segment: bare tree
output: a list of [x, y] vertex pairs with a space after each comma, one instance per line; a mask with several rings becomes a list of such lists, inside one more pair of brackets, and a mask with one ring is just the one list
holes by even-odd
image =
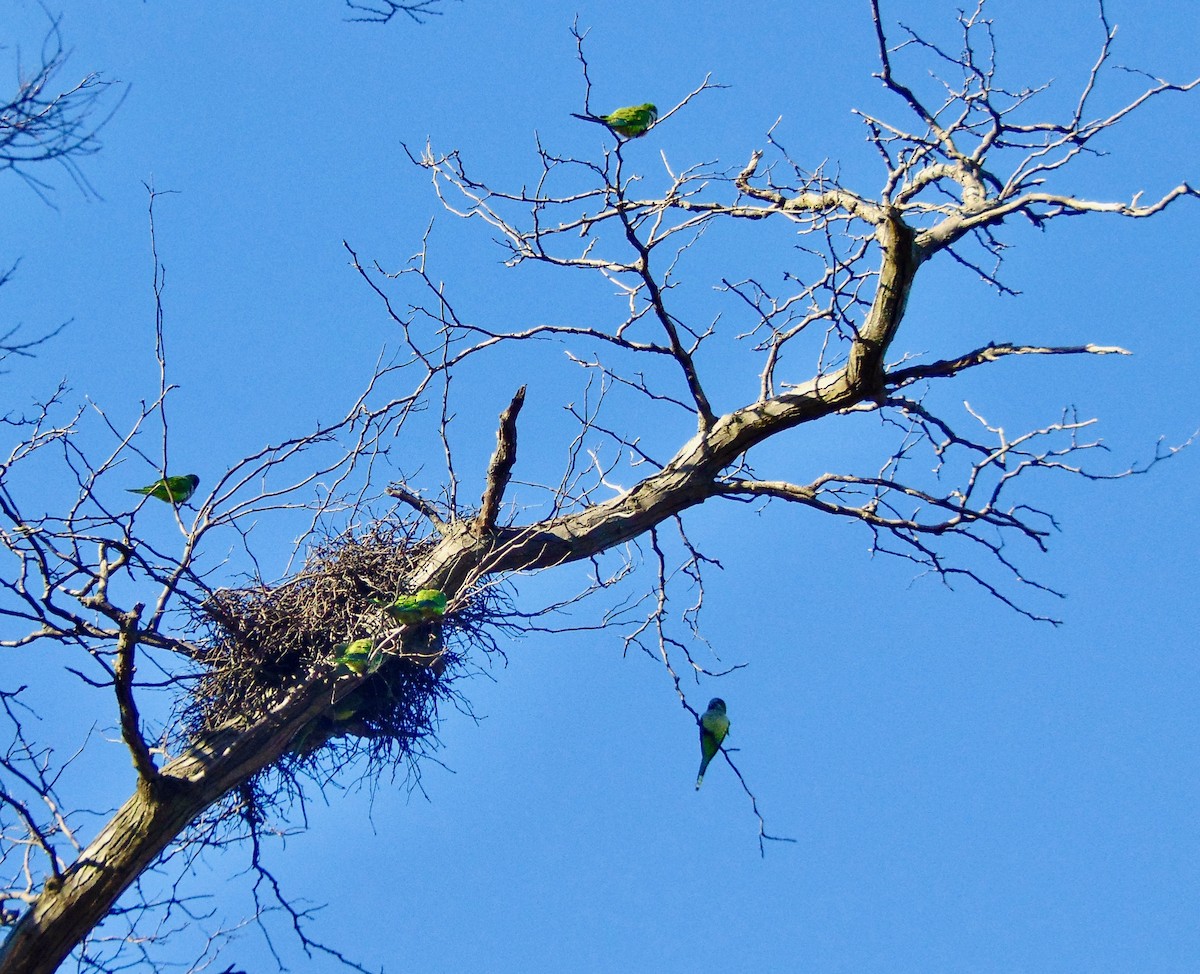
[[[15, 173], [46, 202], [53, 185], [30, 169], [50, 161], [63, 168], [86, 196], [95, 192], [79, 167], [79, 160], [99, 150], [99, 132], [112, 113], [101, 114], [102, 97], [110, 83], [96, 73], [89, 73], [73, 84], [59, 86], [56, 79], [64, 71], [69, 52], [64, 49], [58, 20], [52, 19], [39, 51], [36, 67], [29, 71], [18, 57], [16, 91], [0, 105], [0, 170]], [[19, 338], [20, 325], [11, 326], [0, 334], [0, 362], [11, 356], [30, 356], [33, 350], [59, 333], [65, 325], [61, 325], [35, 338]], [[10, 284], [19, 262], [15, 261], [0, 273], [0, 287]]]
[[[404, 356], [380, 363], [342, 418], [244, 457], [176, 513], [170, 537], [143, 530], [139, 512], [111, 482], [137, 460], [158, 477], [168, 473], [171, 388], [160, 312], [158, 333], [160, 389], [126, 428], [98, 409], [71, 411], [57, 394], [20, 426], [18, 442], [0, 466], [4, 616], [23, 633], [3, 644], [63, 643], [87, 663], [80, 677], [109, 687], [138, 781], [133, 795], [85, 842], [58, 794], [58, 763], [31, 736], [19, 689], [0, 696], [15, 741], [1, 761], [6, 920], [15, 924], [0, 955], [0, 974], [51, 972], [73, 951], [98, 967], [124, 949], [149, 961], [148, 935], [104, 936], [114, 922], [187, 910], [183, 896], [150, 901], [129, 890], [150, 869], [168, 872], [209, 847], [247, 842], [258, 893], [282, 903], [307, 950], [341, 954], [312, 940], [259, 857], [265, 819], [349, 763], [373, 774], [408, 768], [435, 742], [437, 712], [469, 653], [494, 651], [508, 629], [550, 627], [545, 614], [517, 612], [509, 600], [519, 575], [579, 562], [593, 566], [586, 594], [618, 584], [635, 566], [626, 546], [641, 545], [653, 577], [643, 600], [621, 604], [600, 620], [669, 669], [682, 706], [695, 715], [681, 672], [705, 670], [690, 651], [708, 559], [687, 537], [685, 513], [704, 503], [785, 501], [862, 524], [876, 547], [948, 580], [968, 580], [1028, 617], [1054, 622], [1027, 598], [1050, 590], [1020, 570], [1020, 548], [1044, 550], [1054, 519], [1021, 499], [1020, 485], [1044, 472], [1121, 478], [1152, 466], [1104, 473], [1082, 466], [1099, 444], [1072, 413], [1015, 436], [970, 410], [947, 414], [930, 391], [961, 373], [1012, 357], [1122, 354], [1120, 347], [987, 343], [926, 362], [902, 344], [907, 300], [920, 269], [944, 253], [1000, 289], [1001, 229], [1087, 215], [1147, 219], [1196, 191], [1184, 183], [1155, 199], [1097, 200], [1072, 194], [1067, 173], [1111, 128], [1155, 98], [1196, 87], [1151, 77], [1130, 101], [1098, 108], [1114, 30], [1099, 7], [1100, 50], [1071, 111], [1056, 120], [1039, 114], [1039, 89], [1008, 90], [1000, 83], [983, 3], [961, 18], [962, 50], [951, 53], [906, 30], [896, 44], [872, 0], [880, 76], [899, 116], [861, 115], [882, 170], [871, 192], [794, 161], [770, 134], [743, 166], [639, 169], [620, 139], [597, 159], [564, 157], [542, 145], [535, 189], [501, 190], [470, 174], [459, 151], [415, 153], [446, 209], [499, 233], [512, 263], [596, 274], [620, 292], [624, 311], [612, 320], [518, 324], [468, 319], [431, 269], [427, 250], [395, 272], [346, 251], [404, 338]], [[453, 383], [471, 361], [514, 353], [546, 338], [561, 342], [580, 378], [556, 479], [518, 480], [517, 442], [528, 391], [522, 383], [502, 414], [479, 500], [466, 496], [446, 429], [469, 390]], [[795, 428], [849, 413], [876, 415], [893, 441], [867, 470], [757, 472], [753, 450]], [[743, 224], [767, 236], [782, 225], [789, 266], [781, 286], [764, 276], [721, 276], [716, 301], [689, 298], [678, 269], [707, 236]], [[445, 476], [431, 486], [391, 465], [395, 432], [429, 419], [444, 448]], [[264, 577], [251, 546], [251, 525], [268, 517], [303, 517], [307, 526], [282, 580]], [[445, 619], [397, 620], [385, 607], [397, 595], [431, 589], [448, 595]], [[173, 718], [155, 735], [141, 711], [154, 693], [171, 699]], [[900, 58], [937, 68], [927, 92], [905, 82]], [[341, 646], [369, 639], [370, 665], [338, 665]], [[67, 472], [71, 495], [61, 507], [36, 488]], [[656, 122], [702, 107], [707, 79]], [[102, 452], [84, 452], [85, 423], [109, 437]], [[670, 605], [677, 582], [695, 594], [681, 612]], [[405, 395], [386, 392], [408, 376]]]
[[79, 166], [79, 160], [100, 150], [99, 133], [117, 106], [102, 112], [105, 89], [113, 83], [90, 71], [77, 81], [63, 85], [57, 80], [65, 71], [69, 53], [64, 47], [58, 19], [52, 19], [39, 50], [37, 61], [31, 69], [18, 58], [15, 64], [17, 75], [16, 91], [0, 107], [0, 170], [9, 170], [19, 176], [45, 200], [52, 187], [48, 181], [30, 170], [50, 161], [62, 167], [85, 195], [95, 193]]

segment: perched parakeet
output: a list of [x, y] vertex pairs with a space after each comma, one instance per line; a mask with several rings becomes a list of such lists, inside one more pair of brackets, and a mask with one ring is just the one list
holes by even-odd
[[606, 125], [611, 130], [623, 138], [630, 139], [643, 136], [658, 118], [658, 110], [652, 102], [639, 105], [621, 107], [606, 115], [594, 116], [572, 113], [573, 117]]
[[413, 595], [401, 595], [391, 602], [374, 598], [370, 599], [371, 603], [385, 610], [397, 624], [413, 624], [441, 618], [444, 614], [447, 606], [447, 598], [444, 592], [434, 589], [424, 589]]
[[365, 704], [365, 699], [361, 686], [357, 690], [349, 694], [343, 699], [334, 703], [329, 712], [329, 716], [335, 724], [347, 723], [356, 717]]
[[382, 662], [382, 654], [374, 652], [374, 643], [372, 639], [365, 638], [346, 643], [337, 644], [333, 647], [334, 657], [334, 662], [345, 671], [360, 675], [366, 673], [371, 673], [378, 669]]
[[199, 478], [193, 474], [165, 477], [147, 486], [128, 490], [130, 492], [146, 495], [168, 503], [183, 504], [190, 498], [199, 484]]
[[700, 788], [708, 765], [718, 752], [730, 728], [730, 722], [726, 714], [726, 704], [721, 698], [714, 698], [709, 701], [707, 709], [700, 719], [700, 739], [702, 758], [696, 783], [696, 790]]

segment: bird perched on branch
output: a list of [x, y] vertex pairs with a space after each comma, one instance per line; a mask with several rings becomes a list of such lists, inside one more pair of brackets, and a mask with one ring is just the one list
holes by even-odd
[[199, 484], [199, 477], [193, 474], [165, 477], [147, 486], [128, 490], [130, 492], [150, 496], [165, 502], [177, 505], [185, 503], [192, 495]]
[[399, 625], [409, 625], [441, 618], [445, 613], [448, 599], [443, 591], [434, 589], [419, 590], [415, 595], [400, 595], [390, 602], [382, 599], [374, 598], [368, 599], [372, 604], [382, 609]]
[[333, 647], [334, 661], [342, 673], [348, 672], [358, 675], [366, 673], [371, 673], [378, 669], [382, 661], [382, 653], [376, 653], [373, 640], [366, 638], [338, 644]]
[[573, 117], [604, 125], [619, 136], [626, 139], [636, 138], [644, 135], [657, 119], [658, 111], [655, 105], [650, 102], [639, 105], [621, 107], [606, 115], [595, 116], [572, 113]]
[[726, 714], [726, 704], [721, 698], [714, 698], [709, 701], [707, 709], [700, 719], [699, 726], [702, 758], [696, 783], [696, 790], [700, 788], [708, 765], [718, 752], [730, 728], [730, 722]]

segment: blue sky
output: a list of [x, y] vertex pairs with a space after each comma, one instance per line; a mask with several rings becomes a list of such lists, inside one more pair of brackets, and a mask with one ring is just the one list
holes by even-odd
[[[1063, 476], [1032, 483], [1025, 497], [1054, 511], [1062, 527], [1045, 557], [1023, 552], [1021, 567], [1069, 596], [1034, 604], [1064, 619], [1062, 628], [1032, 623], [966, 586], [952, 592], [903, 563], [871, 557], [865, 533], [800, 510], [713, 505], [687, 519], [694, 536], [725, 568], [709, 577], [704, 632], [723, 662], [749, 664], [726, 679], [686, 685], [693, 706], [718, 693], [728, 701], [737, 760], [774, 832], [797, 839], [758, 854], [755, 817], [728, 768], [717, 762], [695, 794], [696, 733], [661, 667], [606, 632], [521, 638], [462, 687], [479, 720], [448, 710], [420, 795], [385, 783], [371, 796], [352, 789], [308, 804], [309, 828], [269, 852], [291, 895], [325, 905], [312, 932], [372, 969], [442, 971], [763, 970], [829, 972], [1186, 972], [1200, 967], [1198, 659], [1196, 449], [1138, 478], [1094, 485]], [[764, 3], [738, 14], [726, 3], [449, 4], [427, 24], [350, 25], [336, 0], [300, 4], [59, 2], [72, 75], [100, 69], [128, 92], [84, 170], [98, 197], [86, 199], [61, 177], [50, 208], [11, 175], [0, 180], [8, 232], [0, 263], [23, 259], [13, 283], [0, 290], [0, 319], [36, 332], [73, 322], [35, 361], [8, 362], [6, 403], [20, 407], [65, 374], [74, 390], [122, 416], [157, 388], [145, 181], [164, 192], [155, 209], [173, 381], [172, 464], [208, 478], [257, 446], [338, 415], [397, 336], [349, 264], [341, 241], [392, 269], [405, 264], [432, 219], [431, 262], [468, 314], [520, 320], [611, 313], [616, 301], [599, 281], [506, 268], [487, 228], [448, 217], [400, 144], [461, 149], [474, 174], [511, 187], [537, 178], [534, 133], [561, 152], [599, 154], [604, 132], [571, 118], [584, 94], [569, 27], [579, 13], [599, 108], [651, 99], [672, 105], [710, 73], [722, 84], [627, 152], [654, 186], [663, 162], [743, 164], [769, 127], [802, 165], [837, 162], [847, 183], [870, 193], [882, 178], [851, 108], [898, 112], [873, 77], [871, 24], [865, 2]], [[993, 341], [1123, 344], [1132, 357], [1006, 362], [938, 390], [948, 411], [964, 401], [1011, 432], [1054, 421], [1067, 404], [1097, 418], [1113, 472], [1196, 430], [1195, 200], [1146, 222], [1099, 218], [1012, 230], [1004, 278], [1021, 296], [998, 298], [953, 265], [927, 267], [909, 306], [909, 346], [934, 357]], [[476, 495], [499, 413], [519, 382], [530, 382], [518, 473], [552, 468], [562, 453], [560, 407], [579, 387], [557, 354], [502, 361], [474, 374], [453, 430], [469, 497]], [[1129, 120], [1069, 185], [1102, 198], [1156, 197], [1186, 178], [1195, 183], [1196, 99], [1172, 95]], [[1099, 36], [1092, 3], [994, 3], [1002, 68], [1012, 87], [1056, 79], [1046, 104], [1064, 105], [1093, 60]], [[58, 679], [59, 650], [14, 653], [12, 673], [41, 681], [44, 713], [65, 750], [95, 724], [94, 775], [78, 774], [67, 794], [83, 807], [116, 802], [134, 783], [106, 694]], [[1119, 61], [1182, 81], [1197, 74], [1195, 8], [1112, 1]], [[725, 267], [786, 267], [793, 240], [778, 230], [711, 240], [684, 275], [698, 305]], [[855, 416], [793, 434], [761, 455], [763, 468], [797, 455], [814, 468], [836, 468], [872, 431]], [[244, 856], [206, 861], [194, 880], [229, 923], [245, 905]], [[400, 466], [436, 488], [441, 446], [418, 425]], [[950, 35], [954, 3], [884, 4], [887, 14]], [[32, 51], [45, 26], [38, 4], [12, 0], [7, 38]], [[264, 942], [248, 929], [214, 968], [271, 969]], [[517, 584], [522, 605], [563, 596], [581, 577], [570, 570]], [[334, 969], [301, 956], [279, 928], [275, 942], [293, 970]], [[1130, 89], [1130, 75], [1112, 75], [1113, 99]], [[266, 526], [285, 546], [295, 524]], [[730, 406], [749, 378], [722, 388]]]

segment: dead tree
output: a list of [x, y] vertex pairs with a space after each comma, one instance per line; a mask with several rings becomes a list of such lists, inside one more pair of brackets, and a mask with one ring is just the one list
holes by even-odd
[[52, 186], [40, 173], [46, 163], [53, 163], [62, 168], [86, 195], [94, 192], [79, 166], [79, 160], [100, 151], [99, 133], [117, 106], [106, 109], [102, 98], [111, 83], [95, 72], [89, 72], [73, 83], [62, 85], [57, 80], [65, 71], [69, 53], [64, 47], [58, 20], [52, 20], [39, 51], [37, 63], [32, 67], [18, 61], [16, 91], [0, 107], [0, 170], [12, 171], [45, 200]]
[[[45, 201], [53, 186], [42, 174], [45, 163], [52, 163], [64, 170], [85, 195], [94, 193], [80, 166], [80, 161], [100, 150], [99, 133], [117, 107], [104, 111], [103, 96], [112, 83], [91, 71], [74, 83], [57, 84], [68, 59], [57, 20], [52, 20], [38, 52], [37, 63], [31, 68], [18, 60], [15, 91], [0, 104], [0, 171], [15, 174]], [[35, 338], [19, 338], [20, 326], [13, 326], [0, 333], [0, 362], [11, 356], [28, 356], [63, 329], [61, 325]], [[11, 284], [18, 261], [0, 272], [0, 288]]]
[[[150, 534], [116, 482], [118, 465], [140, 459], [148, 476], [167, 473], [170, 387], [160, 315], [161, 387], [129, 429], [70, 410], [55, 396], [25, 422], [0, 471], [4, 617], [24, 630], [6, 646], [59, 643], [89, 660], [90, 679], [110, 687], [138, 781], [131, 797], [93, 837], [77, 838], [47, 753], [27, 735], [18, 691], [1, 697], [15, 740], [1, 763], [9, 937], [0, 955], [0, 974], [52, 972], [72, 951], [99, 951], [92, 937], [142, 872], [211, 842], [250, 841], [256, 858], [261, 819], [313, 770], [362, 756], [382, 768], [418, 758], [464, 654], [527, 620], [506, 606], [504, 581], [574, 562], [596, 562], [592, 588], [604, 588], [631, 566], [600, 561], [640, 541], [654, 574], [644, 612], [619, 631], [675, 672], [680, 659], [700, 669], [663, 609], [672, 578], [699, 579], [706, 557], [686, 538], [685, 514], [703, 503], [784, 501], [861, 524], [877, 547], [948, 579], [967, 579], [1027, 616], [1054, 621], [1025, 603], [1033, 583], [1019, 568], [1020, 549], [1044, 549], [1052, 515], [1022, 503], [1020, 485], [1044, 472], [1107, 477], [1082, 465], [1097, 444], [1071, 414], [1014, 436], [974, 413], [947, 414], [928, 392], [966, 371], [1025, 356], [1122, 354], [1120, 347], [1031, 345], [996, 340], [925, 361], [904, 345], [906, 303], [921, 269], [935, 259], [961, 261], [999, 289], [1000, 233], [1071, 217], [1147, 219], [1197, 192], [1185, 183], [1153, 199], [1096, 200], [1072, 194], [1068, 174], [1122, 120], [1154, 99], [1195, 88], [1148, 76], [1136, 98], [1100, 108], [1113, 33], [1100, 7], [1100, 50], [1070, 113], [1053, 120], [1039, 114], [1039, 90], [1002, 87], [982, 3], [961, 18], [961, 51], [948, 51], [909, 33], [896, 45], [872, 0], [880, 76], [897, 116], [861, 113], [882, 174], [875, 189], [848, 186], [821, 166], [805, 170], [770, 137], [739, 167], [641, 168], [656, 131], [703, 107], [707, 80], [662, 115], [643, 142], [616, 142], [598, 159], [564, 157], [542, 145], [535, 189], [503, 191], [469, 174], [462, 154], [426, 148], [412, 158], [429, 172], [444, 207], [499, 234], [511, 264], [596, 274], [621, 294], [623, 312], [610, 321], [498, 323], [465, 316], [430, 268], [427, 252], [394, 273], [348, 252], [401, 334], [408, 356], [382, 365], [340, 420], [269, 446], [235, 465], [175, 512], [173, 535]], [[541, 338], [561, 342], [580, 378], [558, 480], [519, 483], [518, 432], [535, 393], [516, 375], [479, 500], [464, 499], [445, 429], [462, 398], [452, 380], [483, 355], [497, 363]], [[868, 470], [756, 470], [756, 448], [792, 429], [854, 412], [876, 416], [896, 440]], [[780, 285], [763, 276], [719, 278], [717, 298], [687, 298], [678, 269], [710, 235], [748, 226], [784, 248], [790, 265]], [[283, 579], [232, 578], [224, 560], [237, 548], [251, 565], [250, 524], [303, 512], [309, 526]], [[444, 479], [430, 487], [387, 468], [395, 431], [419, 422], [424, 405], [447, 459]], [[450, 606], [440, 624], [395, 624], [377, 604], [424, 588], [446, 592]], [[176, 718], [156, 740], [148, 735], [138, 704], [152, 691], [174, 695]], [[372, 667], [338, 667], [335, 647], [361, 638], [382, 649]], [[901, 58], [937, 70], [928, 92], [904, 81]], [[83, 424], [95, 423], [110, 440], [103, 450], [84, 452]], [[64, 507], [37, 489], [67, 475], [70, 488]], [[680, 704], [695, 713], [676, 675]], [[409, 376], [404, 396], [385, 393]]]

